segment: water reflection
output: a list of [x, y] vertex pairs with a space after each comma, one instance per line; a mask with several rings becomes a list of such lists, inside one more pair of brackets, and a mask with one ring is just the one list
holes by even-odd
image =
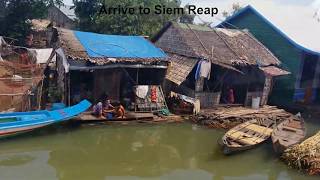
[[60, 129], [50, 133], [36, 132], [32, 136], [19, 138], [0, 143], [0, 179], [30, 179], [60, 179], [64, 180], [75, 179], [171, 179], [194, 179], [235, 180], [261, 179], [272, 180], [294, 180], [303, 179], [312, 180], [317, 178], [309, 177], [288, 168], [273, 155], [271, 145], [266, 144], [257, 149], [232, 156], [223, 156], [216, 142], [223, 135], [223, 131], [211, 130], [188, 124], [170, 125], [148, 126], [98, 126], [67, 129]]
[[5, 180], [14, 179], [43, 179], [44, 177], [48, 177], [44, 179], [57, 179], [56, 174], [56, 169], [48, 164], [48, 162], [50, 155], [49, 151], [35, 151], [31, 152], [22, 152], [3, 154], [0, 155], [0, 179], [7, 179]]

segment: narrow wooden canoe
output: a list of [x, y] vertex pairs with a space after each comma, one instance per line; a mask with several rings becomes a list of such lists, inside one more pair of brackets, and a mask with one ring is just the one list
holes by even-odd
[[271, 137], [272, 137], [273, 148], [275, 152], [279, 154], [283, 153], [284, 150], [291, 146], [299, 143], [305, 138], [306, 134], [306, 130], [304, 121], [302, 117], [296, 116], [298, 117], [291, 118], [282, 122], [277, 126], [273, 132]]
[[8, 113], [4, 113], [0, 114], [0, 138], [4, 137], [18, 134], [36, 129], [42, 127], [55, 123], [61, 122], [70, 119], [87, 110], [92, 104], [86, 100], [85, 100], [74, 106], [52, 111], [45, 111], [47, 110], [41, 111], [24, 112]]
[[270, 120], [262, 120], [264, 121], [256, 120], [252, 120], [241, 124], [231, 129], [223, 136], [222, 141], [222, 145], [224, 154], [230, 154], [235, 152], [247, 150], [252, 148], [264, 142], [269, 138], [270, 138], [275, 122]]

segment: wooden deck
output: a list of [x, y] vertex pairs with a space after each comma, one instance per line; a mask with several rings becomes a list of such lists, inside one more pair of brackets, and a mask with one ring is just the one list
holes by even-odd
[[152, 113], [140, 113], [128, 112], [126, 113], [124, 118], [121, 118], [107, 119], [104, 117], [102, 117], [100, 118], [93, 115], [92, 116], [92, 112], [86, 112], [75, 118], [75, 120], [87, 122], [86, 121], [92, 122], [95, 121], [125, 121], [142, 120], [153, 120], [154, 116]]
[[76, 121], [82, 123], [125, 123], [125, 124], [130, 122], [147, 123], [152, 123], [171, 122], [182, 122], [184, 119], [180, 116], [173, 115], [160, 117], [152, 114], [153, 113], [144, 113], [126, 112], [125, 118], [116, 118], [112, 119], [100, 118], [93, 115], [92, 116], [92, 112], [86, 112], [75, 118], [74, 117], [74, 121]]

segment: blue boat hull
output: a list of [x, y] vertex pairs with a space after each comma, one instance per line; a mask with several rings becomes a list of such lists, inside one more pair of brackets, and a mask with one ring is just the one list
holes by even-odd
[[0, 137], [14, 135], [18, 133], [21, 133], [29, 131], [56, 123], [64, 121], [71, 119], [76, 116], [90, 108], [91, 103], [85, 100], [74, 106], [52, 111], [42, 111], [24, 112], [10, 113], [0, 114]]

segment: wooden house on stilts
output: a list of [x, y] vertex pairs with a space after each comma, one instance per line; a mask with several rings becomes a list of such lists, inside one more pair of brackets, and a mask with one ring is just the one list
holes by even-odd
[[168, 62], [166, 54], [142, 36], [130, 36], [110, 35], [76, 31], [58, 28], [55, 28], [53, 42], [57, 48], [57, 63], [58, 85], [62, 92], [62, 99], [67, 104], [73, 104], [82, 99], [88, 99], [95, 103], [102, 101], [102, 96], [107, 96], [113, 102], [119, 102], [127, 108], [132, 110], [148, 112], [161, 109], [166, 107], [165, 100], [160, 86], [165, 78]]
[[274, 104], [284, 106], [291, 106], [297, 103], [311, 104], [320, 102], [320, 46], [319, 42], [320, 36], [320, 26], [319, 19], [313, 9], [308, 6], [301, 8], [298, 6], [280, 6], [276, 3], [268, 2], [268, 8], [255, 2], [253, 6], [249, 5], [243, 8], [232, 16], [220, 23], [217, 27], [221, 28], [242, 29], [246, 29], [275, 55], [282, 63], [281, 68], [291, 72], [290, 75], [279, 78], [275, 84], [273, 91], [270, 97], [270, 101]]
[[232, 103], [237, 104], [251, 105], [252, 98], [260, 98], [260, 104], [265, 105], [268, 100], [268, 96], [272, 88], [274, 77], [288, 74], [290, 73], [278, 68], [281, 62], [264, 46], [248, 32], [240, 30], [213, 28], [194, 25], [177, 23], [168, 23], [153, 40], [157, 47], [161, 48], [169, 55], [170, 63], [164, 86], [166, 93], [174, 91], [200, 100], [201, 107], [210, 107], [222, 103], [229, 103], [228, 97], [232, 88], [234, 100]]

